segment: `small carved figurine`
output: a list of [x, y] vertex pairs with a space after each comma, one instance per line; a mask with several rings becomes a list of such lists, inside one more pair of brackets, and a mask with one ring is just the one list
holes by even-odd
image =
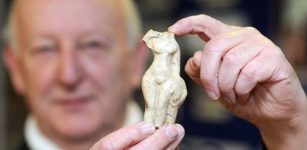
[[179, 46], [175, 40], [174, 33], [164, 32], [162, 33], [151, 30], [146, 33], [146, 34], [143, 38], [148, 47], [153, 51], [154, 57], [153, 62], [149, 68], [145, 73], [142, 80], [142, 89], [145, 100], [145, 111], [144, 118], [145, 122], [153, 123], [156, 127], [160, 127], [169, 124], [174, 124], [176, 119], [178, 109], [184, 101], [187, 94], [186, 86], [184, 80], [180, 76], [180, 51]]

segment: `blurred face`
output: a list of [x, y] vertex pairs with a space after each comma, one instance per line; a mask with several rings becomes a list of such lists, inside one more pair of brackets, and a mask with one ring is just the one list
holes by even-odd
[[19, 50], [16, 58], [17, 70], [11, 75], [21, 79], [15, 85], [21, 94], [25, 96], [32, 114], [38, 121], [40, 129], [47, 135], [54, 138], [59, 136], [65, 138], [80, 139], [95, 135], [100, 136], [109, 132], [121, 126], [123, 122], [126, 106], [126, 102], [130, 96], [132, 85], [131, 86], [132, 70], [131, 55], [127, 46], [126, 32], [122, 16], [122, 12], [119, 11], [116, 1], [102, 0], [98, 1], [92, 0], [22, 0], [18, 6], [16, 21], [17, 27], [17, 38]]

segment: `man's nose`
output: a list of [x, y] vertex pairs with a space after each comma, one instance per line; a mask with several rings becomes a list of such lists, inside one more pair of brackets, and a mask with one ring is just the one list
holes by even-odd
[[74, 88], [79, 83], [82, 78], [82, 71], [78, 57], [77, 52], [73, 50], [69, 50], [61, 53], [59, 67], [59, 75], [58, 75], [60, 83], [67, 88]]

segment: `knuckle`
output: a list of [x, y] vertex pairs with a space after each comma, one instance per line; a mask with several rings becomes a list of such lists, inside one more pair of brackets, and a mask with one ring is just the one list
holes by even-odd
[[236, 86], [235, 89], [236, 94], [239, 95], [239, 96], [248, 94], [250, 91], [246, 88], [242, 88], [242, 86]]
[[256, 78], [257, 70], [253, 69], [243, 69], [241, 72], [241, 74], [244, 80], [251, 82], [254, 82], [256, 80], [255, 76]]
[[274, 53], [271, 55], [279, 57], [280, 58], [281, 58], [285, 57], [284, 53], [282, 51], [278, 46], [274, 45], [267, 44], [263, 46], [265, 47], [264, 48], [265, 50]]
[[176, 22], [176, 24], [180, 25], [184, 24], [185, 21], [190, 22], [190, 19], [188, 18], [184, 19], [182, 19]]
[[191, 24], [194, 22], [195, 17], [198, 17], [196, 16], [191, 16], [193, 17], [189, 17], [179, 20], [178, 23], [180, 24], [184, 24], [185, 22]]
[[224, 56], [223, 60], [223, 64], [227, 66], [226, 67], [232, 66], [236, 64], [240, 58], [241, 57], [237, 54], [231, 51], [229, 52]]
[[256, 28], [252, 27], [244, 27], [243, 30], [246, 36], [250, 38], [247, 39], [250, 39], [255, 40], [260, 38], [261, 37], [263, 36], [260, 36], [261, 34]]
[[202, 19], [203, 19], [215, 22], [216, 24], [217, 22], [217, 20], [210, 16], [203, 14], [199, 14], [201, 15], [197, 15]]
[[263, 44], [263, 47], [262, 48], [264, 52], [266, 57], [270, 57], [273, 60], [275, 60], [275, 63], [279, 63], [279, 62], [281, 63], [285, 61], [287, 59], [284, 53], [283, 52], [278, 46], [269, 44]]
[[200, 14], [196, 16], [203, 19], [210, 17], [204, 14]]
[[143, 134], [141, 132], [139, 129], [135, 128], [131, 128], [126, 132], [124, 132], [124, 136], [126, 136], [126, 137], [131, 139], [135, 139], [135, 137], [137, 137]]
[[259, 33], [259, 32], [256, 28], [252, 27], [245, 27], [245, 30], [250, 33]]
[[221, 51], [221, 48], [219, 43], [218, 40], [214, 39], [213, 39], [208, 42], [207, 43], [205, 46], [205, 53], [209, 53], [214, 52]]

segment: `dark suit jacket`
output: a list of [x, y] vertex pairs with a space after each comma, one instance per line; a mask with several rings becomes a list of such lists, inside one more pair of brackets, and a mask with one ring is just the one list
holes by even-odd
[[16, 150], [30, 150], [30, 149], [27, 143], [26, 142], [25, 138], [22, 138], [21, 143], [20, 141], [20, 146], [19, 144], [16, 148]]
[[[26, 142], [25, 138], [22, 139], [24, 140], [22, 140], [20, 145], [15, 149], [17, 150], [30, 150], [30, 149], [27, 143]], [[263, 144], [262, 146], [262, 150], [267, 150], [266, 146]]]

